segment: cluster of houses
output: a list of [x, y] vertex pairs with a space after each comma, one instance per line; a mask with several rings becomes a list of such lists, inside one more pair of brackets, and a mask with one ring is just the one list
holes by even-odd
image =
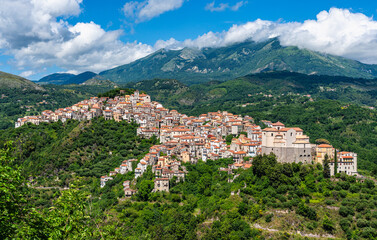
[[[262, 121], [267, 127], [263, 129], [254, 123], [253, 117], [236, 115], [225, 111], [211, 112], [195, 117], [182, 114], [174, 110], [168, 110], [159, 103], [151, 100], [149, 95], [136, 91], [131, 95], [126, 95], [109, 98], [104, 97], [100, 98], [94, 97], [80, 102], [68, 108], [58, 109], [54, 112], [45, 110], [40, 116], [28, 116], [17, 120], [14, 127], [19, 127], [27, 123], [38, 124], [42, 122], [53, 122], [60, 121], [64, 122], [69, 119], [73, 119], [81, 121], [101, 116], [108, 120], [123, 121], [135, 121], [138, 125], [137, 134], [142, 137], [149, 138], [155, 135], [160, 141], [160, 145], [152, 146], [148, 154], [138, 162], [136, 168], [132, 168], [133, 162], [137, 163], [136, 159], [125, 160], [122, 164], [107, 176], [101, 178], [101, 187], [116, 174], [123, 174], [133, 170], [136, 178], [140, 177], [150, 165], [156, 176], [155, 191], [168, 191], [169, 182], [174, 176], [179, 181], [184, 179], [186, 171], [180, 162], [196, 163], [200, 158], [204, 161], [225, 158], [233, 158], [234, 162], [228, 169], [249, 168], [252, 163], [252, 158], [257, 155], [274, 153], [280, 162], [322, 163], [325, 155], [329, 156], [332, 173], [334, 175], [334, 155], [337, 154], [338, 164], [338, 172], [343, 172], [352, 175], [357, 173], [357, 153], [336, 151], [331, 145], [325, 144], [316, 145], [309, 142], [309, 138], [299, 127], [287, 127], [281, 122], [273, 123], [269, 121]], [[130, 190], [130, 184], [125, 184], [125, 192]]]
[[[141, 176], [146, 171], [149, 165], [156, 178], [154, 179], [155, 184], [153, 192], [160, 191], [165, 191], [169, 192], [169, 185], [171, 180], [173, 179], [177, 182], [184, 181], [187, 171], [185, 166], [181, 166], [181, 162], [166, 155], [159, 147], [161, 145], [156, 145], [151, 147], [148, 154], [146, 154], [138, 163], [137, 159], [132, 159], [124, 160], [120, 166], [111, 171], [108, 176], [102, 176], [100, 183], [101, 189], [105, 186], [107, 181], [112, 180], [114, 175], [121, 174], [125, 174], [129, 172], [134, 172], [134, 178], [136, 179]], [[130, 181], [125, 181], [123, 184], [124, 188], [125, 196], [130, 197], [138, 191], [132, 189]]]

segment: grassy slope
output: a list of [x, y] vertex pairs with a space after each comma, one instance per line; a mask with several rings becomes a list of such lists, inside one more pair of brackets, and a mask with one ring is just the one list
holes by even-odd
[[0, 71], [0, 89], [4, 88], [11, 89], [21, 89], [34, 90], [38, 90], [43, 91], [44, 89], [38, 85], [24, 78], [18, 76], [3, 72]]

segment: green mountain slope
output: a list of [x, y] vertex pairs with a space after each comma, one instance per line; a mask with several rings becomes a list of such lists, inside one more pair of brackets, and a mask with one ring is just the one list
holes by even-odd
[[92, 78], [82, 83], [81, 84], [81, 85], [94, 86], [102, 86], [117, 87], [117, 84], [109, 80], [107, 80], [102, 77], [98, 75], [97, 75]]
[[56, 73], [46, 76], [42, 78], [37, 82], [40, 84], [54, 84], [59, 85], [76, 84], [80, 84], [92, 78], [98, 74], [88, 71], [76, 75], [75, 74], [63, 73]]
[[173, 78], [189, 84], [211, 81], [212, 80], [227, 80], [253, 73], [284, 70], [288, 71], [311, 74], [371, 78], [377, 76], [377, 66], [364, 64], [357, 61], [347, 59], [340, 57], [329, 55], [295, 47], [282, 47], [277, 39], [272, 39], [263, 43], [247, 42], [219, 48], [213, 48], [195, 49], [185, 48], [181, 50], [169, 50], [162, 49], [148, 56], [128, 64], [109, 70], [100, 73], [100, 75], [112, 81], [119, 83], [124, 83], [156, 78]]
[[44, 91], [44, 89], [40, 86], [39, 85], [19, 76], [14, 75], [0, 71], [0, 89], [18, 89], [35, 90]]
[[65, 82], [64, 84], [81, 84], [97, 75], [97, 74], [94, 73], [89, 71], [87, 71], [72, 77], [66, 81]]
[[306, 95], [309, 94], [316, 98], [339, 100], [345, 103], [355, 103], [368, 106], [377, 106], [376, 95], [377, 97], [377, 79], [352, 78], [339, 76], [313, 75], [309, 75], [285, 71], [281, 72], [271, 72], [252, 74], [223, 82], [219, 81], [214, 81], [188, 86], [177, 80], [165, 79], [157, 79], [126, 84], [126, 86], [132, 88], [142, 90], [147, 92], [155, 99], [170, 107], [182, 109], [188, 108], [191, 111], [195, 108], [208, 104], [212, 104], [217, 101], [221, 102], [230, 101], [237, 101], [248, 102], [249, 95], [253, 95], [261, 93], [266, 94], [286, 94], [290, 93]]
[[63, 84], [71, 78], [75, 76], [74, 74], [64, 73], [53, 73], [55, 74], [51, 74], [42, 78], [37, 82], [40, 84], [55, 84], [59, 85]]

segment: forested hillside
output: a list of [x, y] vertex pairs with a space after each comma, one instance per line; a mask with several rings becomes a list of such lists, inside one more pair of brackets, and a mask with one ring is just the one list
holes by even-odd
[[[133, 172], [126, 175], [119, 175], [101, 190], [98, 181], [89, 182], [82, 178], [77, 178], [69, 184], [70, 189], [64, 190], [35, 188], [24, 185], [23, 175], [17, 163], [12, 160], [12, 149], [6, 148], [1, 152], [0, 179], [0, 208], [2, 209], [0, 217], [0, 238], [5, 239], [15, 237], [25, 239], [35, 238], [72, 239], [126, 239], [130, 238], [147, 239], [277, 239], [328, 238], [371, 239], [377, 236], [377, 188], [372, 180], [360, 181], [345, 175], [329, 180], [328, 168], [319, 165], [281, 164], [277, 163], [274, 156], [259, 156], [254, 159], [252, 168], [246, 170], [238, 169], [232, 176], [218, 168], [225, 167], [233, 161], [229, 159], [204, 162], [199, 161], [197, 165], [185, 164], [189, 172], [184, 182], [171, 181], [171, 193], [152, 193], [154, 176], [150, 169], [135, 182], [139, 192], [129, 200], [123, 199], [122, 181], [133, 179]], [[7, 189], [14, 189], [10, 193]]]
[[250, 95], [254, 95], [258, 94], [267, 95], [271, 94], [276, 95], [298, 94], [307, 95], [317, 99], [325, 99], [338, 100], [344, 103], [351, 103], [368, 106], [377, 106], [376, 98], [377, 94], [377, 79], [367, 79], [343, 77], [308, 75], [283, 71], [281, 72], [273, 72], [254, 74], [223, 82], [219, 81], [212, 81], [202, 84], [188, 86], [179, 81], [170, 79], [158, 79], [129, 84], [126, 86], [146, 91], [155, 99], [175, 108], [183, 108], [192, 109], [201, 105], [210, 104], [216, 101], [224, 102], [229, 101], [246, 102], [250, 100]]
[[77, 84], [81, 84], [90, 79], [96, 76], [97, 74], [87, 71], [88, 72], [84, 72], [77, 75], [66, 73], [57, 73], [51, 74], [42, 78], [38, 81], [38, 84], [53, 84], [60, 85]]
[[[232, 159], [182, 164], [188, 171], [185, 181], [177, 182], [174, 177], [170, 182], [170, 193], [152, 192], [154, 175], [150, 168], [135, 181], [133, 172], [117, 175], [101, 189], [99, 178], [120, 165], [123, 160], [132, 158], [141, 159], [151, 146], [158, 143], [157, 138], [143, 139], [136, 135], [137, 125], [133, 123], [109, 121], [99, 118], [90, 121], [26, 125], [16, 129], [0, 130], [1, 162], [0, 173], [0, 204], [2, 211], [0, 218], [0, 238], [106, 239], [254, 239], [346, 238], [351, 239], [372, 239], [377, 237], [377, 189], [374, 181], [342, 175], [330, 179], [327, 165], [278, 164], [274, 156], [259, 156], [254, 158], [252, 167], [246, 170], [220, 171], [220, 167], [227, 168]], [[136, 87], [152, 95], [152, 100], [157, 100], [184, 113], [196, 115], [210, 111], [225, 110], [233, 113], [253, 116], [257, 124], [264, 119], [283, 122], [288, 126], [300, 126], [314, 143], [316, 139], [327, 139], [337, 148], [357, 152], [360, 172], [372, 175], [377, 173], [375, 153], [377, 149], [377, 111], [337, 100], [321, 100], [321, 95], [314, 95], [310, 99], [297, 82], [288, 89], [281, 90], [273, 78], [263, 83], [252, 77], [246, 77], [226, 83], [212, 82], [206, 84], [188, 87], [175, 80], [157, 80], [140, 83]], [[125, 199], [122, 182], [130, 179], [133, 188], [139, 192], [130, 199]], [[113, 97], [121, 93], [119, 88], [97, 95]], [[188, 93], [195, 97], [195, 102], [189, 103]], [[94, 96], [99, 88], [88, 88]], [[298, 80], [290, 77], [290, 83]], [[260, 89], [249, 88], [260, 85]], [[251, 85], [245, 85], [245, 78]], [[354, 83], [360, 86], [367, 83]]]
[[68, 186], [68, 181], [76, 176], [79, 177], [93, 177], [97, 178], [106, 174], [120, 164], [124, 159], [135, 158], [139, 158], [148, 151], [151, 145], [156, 143], [157, 139], [141, 139], [136, 136], [136, 124], [124, 122], [106, 121], [102, 118], [87, 122], [69, 121], [63, 124], [59, 122], [48, 124], [45, 123], [38, 126], [34, 125], [28, 125], [24, 127], [15, 129], [11, 128], [0, 132], [0, 146], [9, 140], [14, 141], [16, 162], [21, 165], [24, 172], [31, 176], [38, 177], [49, 184], [56, 186]]

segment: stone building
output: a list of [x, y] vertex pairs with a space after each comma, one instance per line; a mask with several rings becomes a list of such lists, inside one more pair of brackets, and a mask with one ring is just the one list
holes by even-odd
[[285, 128], [285, 126], [279, 122], [276, 124], [272, 124], [273, 128], [267, 128], [263, 129], [262, 134], [262, 154], [268, 154], [273, 153], [276, 155], [278, 162], [297, 163], [301, 162], [307, 164], [312, 163], [313, 159], [312, 152], [314, 152], [314, 147], [309, 141], [309, 137], [303, 134], [303, 130], [299, 128], [295, 127], [291, 128]]

